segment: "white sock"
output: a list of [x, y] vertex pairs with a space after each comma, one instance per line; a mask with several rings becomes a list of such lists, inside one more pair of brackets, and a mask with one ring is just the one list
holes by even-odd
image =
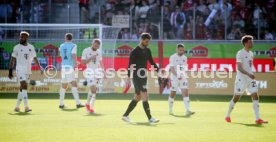
[[78, 92], [77, 87], [72, 87], [72, 91], [71, 89], [74, 99], [75, 99], [77, 105], [80, 104], [81, 104], [79, 97], [79, 96]]
[[92, 96], [90, 102], [90, 108], [93, 109], [94, 107], [94, 106], [96, 99], [96, 94], [92, 94]]
[[172, 112], [173, 110], [173, 108], [174, 98], [171, 98], [169, 95], [168, 99], [169, 107], [169, 112]]
[[65, 89], [61, 87], [59, 92], [60, 98], [60, 106], [63, 106], [64, 105], [64, 101], [66, 89]]
[[22, 90], [21, 94], [24, 102], [24, 106], [27, 107], [28, 107], [28, 101], [27, 90], [23, 89]]
[[91, 91], [89, 91], [87, 97], [87, 104], [89, 104], [92, 97], [92, 95]]
[[231, 100], [229, 104], [229, 108], [226, 116], [229, 117], [230, 117], [231, 113], [234, 108], [235, 104], [233, 100]]
[[259, 100], [253, 100], [253, 107], [255, 114], [256, 120], [260, 119], [259, 108]]
[[18, 93], [17, 100], [16, 107], [19, 107], [21, 103], [23, 97], [22, 96], [22, 92], [20, 90]]
[[183, 101], [186, 109], [186, 111], [190, 111], [190, 102], [189, 97], [183, 97]]

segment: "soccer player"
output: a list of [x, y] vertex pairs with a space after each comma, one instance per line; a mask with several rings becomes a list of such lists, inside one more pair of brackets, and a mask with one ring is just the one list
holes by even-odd
[[241, 95], [246, 91], [247, 94], [252, 96], [251, 97], [253, 102], [253, 109], [255, 113], [256, 122], [257, 124], [268, 123], [268, 121], [263, 120], [260, 118], [259, 109], [259, 104], [258, 87], [256, 83], [255, 76], [254, 76], [252, 71], [253, 61], [253, 54], [251, 50], [253, 46], [253, 37], [249, 35], [246, 35], [241, 38], [241, 42], [244, 47], [244, 48], [238, 51], [236, 56], [237, 68], [237, 73], [235, 81], [234, 95], [231, 101], [230, 102], [228, 111], [225, 119], [227, 123], [228, 122], [231, 122], [231, 118], [230, 115], [235, 105], [240, 99]]
[[85, 76], [87, 80], [87, 84], [90, 88], [89, 92], [88, 93], [86, 107], [87, 111], [91, 113], [94, 113], [94, 106], [96, 99], [96, 95], [97, 87], [102, 84], [101, 83], [104, 76], [104, 68], [102, 60], [102, 56], [100, 51], [99, 49], [101, 42], [99, 39], [94, 39], [92, 43], [92, 46], [87, 48], [83, 50], [81, 61], [82, 64], [86, 64], [87, 66], [86, 72]]
[[169, 105], [169, 114], [173, 115], [173, 106], [174, 100], [176, 93], [177, 89], [181, 89], [181, 91], [183, 98], [183, 102], [186, 109], [186, 115], [189, 116], [195, 113], [195, 112], [190, 111], [190, 102], [188, 90], [188, 82], [185, 73], [186, 68], [187, 70], [187, 58], [184, 54], [185, 50], [185, 48], [183, 44], [177, 44], [176, 51], [176, 53], [171, 56], [170, 57], [169, 61], [170, 71], [171, 89], [171, 92], [168, 99]]
[[130, 78], [131, 71], [133, 71], [133, 79], [132, 79], [134, 86], [135, 90], [135, 94], [133, 99], [130, 103], [126, 111], [123, 115], [122, 120], [126, 121], [127, 122], [131, 122], [129, 115], [133, 109], [134, 109], [138, 102], [142, 99], [143, 103], [143, 107], [148, 119], [150, 123], [158, 123], [159, 121], [160, 120], [154, 118], [151, 116], [150, 107], [148, 101], [149, 96], [148, 95], [146, 85], [147, 87], [147, 77], [146, 72], [148, 60], [152, 66], [157, 70], [157, 73], [159, 69], [153, 60], [152, 56], [151, 51], [148, 47], [149, 43], [151, 39], [151, 35], [147, 33], [142, 33], [140, 39], [140, 44], [130, 53], [128, 71], [128, 77], [126, 80], [126, 85], [130, 86], [131, 81]]
[[77, 67], [77, 55], [76, 57], [77, 51], [77, 45], [72, 42], [73, 35], [71, 33], [67, 33], [66, 35], [65, 33], [65, 41], [64, 43], [60, 45], [59, 49], [60, 55], [62, 59], [61, 80], [61, 86], [59, 94], [60, 96], [60, 103], [59, 107], [60, 109], [64, 109], [65, 108], [64, 101], [65, 93], [68, 86], [68, 83], [71, 83], [72, 87], [71, 91], [76, 102], [76, 108], [79, 108], [84, 107], [79, 98], [79, 94], [77, 88], [77, 82], [75, 78], [75, 67]]
[[24, 100], [25, 112], [29, 112], [33, 110], [28, 106], [28, 100], [27, 89], [30, 79], [32, 64], [33, 59], [35, 63], [38, 67], [40, 67], [41, 72], [43, 69], [40, 65], [36, 56], [36, 53], [34, 47], [29, 42], [28, 44], [29, 34], [30, 33], [23, 31], [20, 34], [20, 43], [16, 45], [13, 49], [12, 56], [9, 66], [9, 74], [8, 76], [11, 80], [13, 77], [13, 68], [16, 61], [16, 72], [17, 80], [18, 80], [20, 84], [20, 88], [18, 94], [16, 106], [14, 110], [14, 111], [19, 112], [20, 112], [20, 107], [19, 107], [22, 100], [23, 99]]

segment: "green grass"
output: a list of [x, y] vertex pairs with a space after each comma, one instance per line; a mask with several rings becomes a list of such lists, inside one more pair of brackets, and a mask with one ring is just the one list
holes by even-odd
[[[167, 141], [178, 142], [193, 142], [202, 141], [213, 142], [254, 141], [258, 142], [275, 141], [276, 135], [276, 110], [275, 97], [262, 97], [263, 103], [260, 104], [261, 115], [264, 119], [269, 120], [269, 124], [257, 125], [254, 122], [254, 115], [250, 98], [245, 96], [242, 98], [243, 102], [238, 103], [233, 111], [232, 118], [233, 123], [228, 123], [224, 122], [224, 117], [228, 107], [228, 102], [231, 96], [191, 96], [191, 106], [192, 110], [196, 111], [196, 114], [190, 117], [185, 117], [184, 112], [183, 103], [179, 96], [175, 103], [174, 110], [175, 116], [168, 115], [167, 101], [165, 96], [152, 95], [150, 102], [151, 109], [153, 116], [161, 120], [159, 124], [148, 124], [141, 102], [130, 115], [134, 122], [129, 125], [121, 120], [121, 116], [128, 105], [131, 95], [104, 95], [98, 96], [95, 107], [96, 115], [88, 115], [84, 109], [75, 110], [75, 103], [69, 94], [65, 102], [69, 109], [63, 111], [58, 109], [58, 98], [57, 94], [51, 95], [44, 95], [30, 94], [30, 98], [29, 102], [34, 111], [30, 113], [15, 113], [13, 110], [15, 103], [15, 94], [0, 94], [0, 142], [20, 141], [37, 142], [63, 142], [110, 141], [129, 141], [133, 142], [138, 141], [163, 142]], [[81, 97], [84, 98], [84, 93]]]

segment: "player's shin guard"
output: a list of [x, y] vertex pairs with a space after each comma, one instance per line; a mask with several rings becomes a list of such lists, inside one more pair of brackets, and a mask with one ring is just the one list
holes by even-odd
[[92, 94], [90, 90], [87, 95], [87, 104], [89, 104], [92, 97]]
[[150, 119], [152, 118], [150, 111], [150, 109], [148, 101], [144, 101], [143, 103], [143, 107], [146, 114], [149, 120]]
[[76, 104], [81, 104], [80, 100], [79, 99], [79, 94], [77, 88], [78, 87], [72, 87], [72, 90], [71, 90], [74, 98], [76, 102]]
[[231, 100], [229, 104], [229, 108], [226, 116], [229, 117], [230, 117], [231, 113], [234, 108], [235, 104], [233, 100]]
[[92, 95], [89, 105], [90, 103], [90, 108], [93, 109], [94, 107], [94, 106], [96, 99], [96, 94], [92, 94]]
[[260, 119], [259, 108], [259, 100], [253, 100], [253, 107], [255, 114], [256, 120]]
[[183, 97], [183, 102], [186, 109], [186, 111], [190, 111], [190, 101], [189, 97]]
[[22, 92], [20, 90], [18, 93], [16, 105], [16, 108], [19, 107], [23, 98], [22, 96]]
[[126, 111], [123, 116], [128, 116], [131, 112], [136, 106], [137, 105], [137, 101], [133, 99], [130, 103]]
[[66, 89], [65, 89], [61, 87], [59, 92], [60, 98], [60, 106], [63, 106], [64, 105], [64, 101]]

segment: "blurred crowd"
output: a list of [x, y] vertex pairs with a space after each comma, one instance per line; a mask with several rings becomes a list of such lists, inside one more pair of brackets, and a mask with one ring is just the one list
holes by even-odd
[[232, 40], [236, 40], [245, 34], [249, 34], [254, 35], [255, 38], [270, 40], [276, 39], [276, 30], [274, 25], [276, 25], [276, 5], [275, 0], [165, 0], [161, 1], [157, 0], [106, 0], [106, 4], [101, 8], [101, 12], [103, 19], [102, 23], [109, 25], [111, 25], [112, 15], [130, 15], [131, 22], [131, 28], [125, 28], [120, 31], [119, 38], [124, 39], [136, 39], [141, 32], [148, 32], [152, 34], [155, 39], [159, 38], [161, 25], [163, 28], [163, 39], [184, 39], [188, 40], [192, 39], [209, 40], [221, 40], [225, 39]]
[[[118, 38], [123, 39], [138, 39], [139, 34], [143, 32], [150, 32], [154, 39], [164, 38], [162, 39], [183, 39], [188, 40], [192, 39], [207, 40], [236, 40], [245, 34], [250, 34], [259, 39], [272, 40], [276, 39], [276, 5], [275, 0], [105, 0], [102, 5], [102, 1], [96, 0], [89, 2], [89, 0], [79, 0], [79, 7], [84, 11], [94, 11], [91, 8], [91, 4], [99, 4], [99, 10], [95, 10], [95, 13], [88, 15], [80, 15], [80, 17], [87, 17], [86, 23], [102, 23], [106, 25], [112, 25], [112, 19], [114, 15], [130, 15], [130, 28], [123, 28], [119, 33]], [[20, 0], [3, 0], [7, 2], [0, 1], [0, 23], [47, 23], [50, 21], [47, 17], [50, 12], [47, 6], [48, 0], [39, 0], [32, 2], [27, 2], [33, 0], [24, 0], [24, 4], [20, 5]], [[66, 3], [66, 0], [52, 0], [52, 2], [62, 3]], [[51, 9], [52, 15], [56, 14], [55, 9]]]

